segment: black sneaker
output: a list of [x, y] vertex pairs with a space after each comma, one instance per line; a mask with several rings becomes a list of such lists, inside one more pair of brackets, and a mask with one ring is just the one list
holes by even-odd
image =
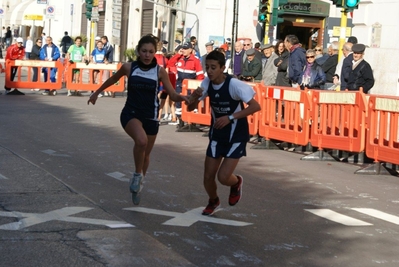
[[208, 204], [204, 210], [203, 209], [202, 215], [206, 215], [208, 216], [212, 215], [219, 209], [220, 205], [220, 201], [218, 197], [217, 198], [213, 200], [209, 199], [209, 200]]

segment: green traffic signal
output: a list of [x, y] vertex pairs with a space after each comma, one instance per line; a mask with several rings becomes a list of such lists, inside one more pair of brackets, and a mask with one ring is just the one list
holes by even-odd
[[91, 20], [92, 12], [93, 4], [93, 0], [85, 0], [86, 6], [86, 11], [85, 16], [86, 14], [87, 19]]
[[345, 5], [344, 9], [345, 7], [345, 12], [353, 12], [353, 10], [358, 8], [358, 3], [359, 5], [360, 0], [345, 0]]

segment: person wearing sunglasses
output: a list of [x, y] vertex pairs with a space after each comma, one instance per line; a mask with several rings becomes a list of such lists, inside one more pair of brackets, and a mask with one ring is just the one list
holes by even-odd
[[306, 65], [305, 65], [302, 77], [302, 82], [300, 86], [302, 90], [306, 87], [306, 88], [311, 89], [320, 89], [323, 84], [324, 84], [326, 80], [326, 76], [321, 66], [316, 63], [315, 60], [316, 55], [314, 49], [310, 49], [306, 51]]

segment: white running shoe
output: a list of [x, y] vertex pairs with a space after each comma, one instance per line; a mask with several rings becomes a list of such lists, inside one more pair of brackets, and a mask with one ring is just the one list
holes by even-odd
[[130, 192], [135, 193], [139, 193], [142, 189], [142, 181], [143, 177], [142, 174], [140, 174], [134, 173], [132, 178], [130, 182]]

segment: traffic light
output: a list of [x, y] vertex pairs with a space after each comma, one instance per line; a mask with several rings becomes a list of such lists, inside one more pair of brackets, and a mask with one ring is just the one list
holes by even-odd
[[342, 3], [343, 0], [330, 0], [334, 3], [332, 4], [337, 6], [335, 7], [342, 7], [343, 6]]
[[258, 18], [258, 21], [262, 23], [265, 23], [267, 20], [268, 6], [268, 0], [259, 0]]
[[282, 16], [284, 13], [283, 7], [282, 6], [287, 4], [288, 2], [288, 0], [273, 0], [272, 21], [271, 23], [274, 27], [275, 26], [280, 23], [284, 22], [284, 18], [282, 18]]
[[360, 0], [345, 0], [344, 4], [345, 12], [353, 12], [354, 9], [357, 9], [359, 4]]
[[86, 13], [85, 13], [88, 20], [92, 20], [91, 19], [93, 4], [93, 0], [85, 0], [86, 6]]

